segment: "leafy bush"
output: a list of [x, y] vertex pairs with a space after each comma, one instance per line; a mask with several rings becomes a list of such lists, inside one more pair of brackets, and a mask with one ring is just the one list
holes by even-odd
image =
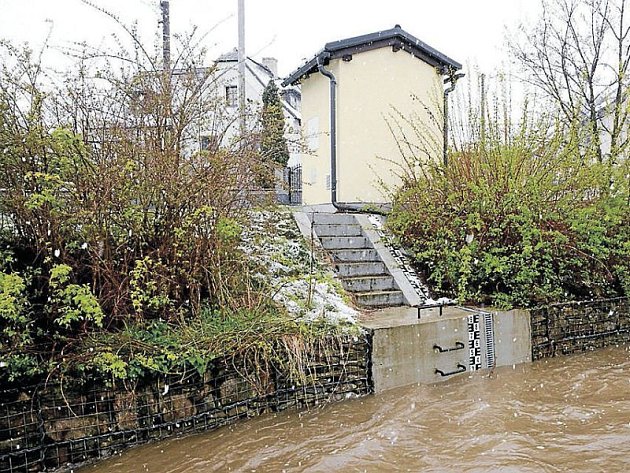
[[[244, 311], [256, 315], [270, 298], [261, 281], [250, 276], [261, 271], [240, 247], [244, 210], [251, 205], [248, 190], [260, 163], [255, 137], [242, 137], [237, 143], [200, 150], [199, 129], [218, 130], [214, 121], [219, 100], [212, 92], [214, 71], [198, 69], [204, 59], [190, 38], [182, 39], [181, 53], [166, 74], [156, 58], [149, 56], [135, 37], [136, 49], [131, 52], [80, 51], [76, 70], [52, 86], [39, 63], [34, 61], [31, 51], [0, 42], [0, 209], [0, 240], [3, 264], [0, 282], [0, 361], [10, 370], [0, 370], [0, 381], [26, 373], [37, 374], [64, 360], [75, 359], [85, 337], [96, 332], [121, 330], [130, 325], [149, 326], [152, 322], [183, 323], [201, 317], [202, 307], [211, 307], [215, 315]], [[109, 360], [119, 375], [124, 367]], [[110, 58], [123, 58], [113, 65]]]
[[56, 324], [67, 329], [74, 323], [79, 322], [93, 322], [96, 327], [102, 327], [104, 315], [98, 301], [86, 284], [79, 285], [70, 283], [70, 277], [72, 272], [72, 268], [66, 265], [54, 265], [50, 272], [49, 287], [50, 285], [50, 301], [47, 305], [49, 309], [54, 315]]
[[[450, 154], [447, 168], [433, 161], [406, 159], [414, 164], [404, 175], [404, 184], [395, 197], [393, 210], [387, 225], [407, 248], [438, 293], [456, 297], [461, 302], [489, 304], [503, 307], [534, 305], [552, 301], [589, 298], [630, 293], [628, 248], [629, 244], [628, 176], [626, 168], [610, 169], [583, 153], [576, 129], [567, 129], [544, 118], [534, 124], [528, 119], [515, 131], [501, 128], [498, 122], [481, 123], [485, 130], [470, 130], [468, 143]], [[616, 173], [612, 190], [609, 178]]]

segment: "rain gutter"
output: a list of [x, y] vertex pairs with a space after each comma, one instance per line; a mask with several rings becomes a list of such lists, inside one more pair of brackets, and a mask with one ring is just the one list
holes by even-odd
[[368, 204], [358, 203], [343, 203], [337, 201], [337, 123], [336, 119], [337, 101], [336, 95], [337, 87], [337, 82], [336, 78], [332, 72], [324, 67], [324, 61], [329, 60], [331, 56], [329, 52], [324, 51], [316, 57], [317, 68], [320, 73], [329, 79], [330, 87], [330, 180], [331, 202], [336, 210], [348, 212], [364, 212], [384, 215], [388, 212], [373, 207]]
[[448, 72], [448, 76], [443, 82], [452, 84], [448, 88], [444, 90], [443, 115], [443, 165], [445, 169], [448, 164], [448, 135], [449, 137], [448, 128], [448, 95], [455, 90], [457, 80], [465, 76], [464, 72], [455, 74], [455, 70], [451, 67]]

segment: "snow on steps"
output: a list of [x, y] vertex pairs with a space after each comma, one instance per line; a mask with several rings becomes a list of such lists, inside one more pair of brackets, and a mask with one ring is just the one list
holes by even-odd
[[[365, 236], [352, 237], [344, 236], [321, 236], [320, 240], [324, 248], [331, 251], [343, 249], [363, 249], [370, 248], [371, 244]], [[316, 226], [314, 226], [315, 232], [317, 235]]]
[[406, 302], [403, 294], [398, 288], [394, 279], [358, 223], [354, 215], [341, 213], [313, 213], [311, 217], [313, 231], [318, 237], [323, 247], [331, 254], [336, 271], [345, 289], [353, 294], [358, 305], [371, 308], [402, 305]]

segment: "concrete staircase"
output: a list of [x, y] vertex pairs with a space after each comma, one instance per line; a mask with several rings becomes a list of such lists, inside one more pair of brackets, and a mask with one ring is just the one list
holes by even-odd
[[324, 249], [328, 251], [332, 258], [335, 269], [345, 289], [353, 295], [358, 305], [369, 308], [376, 308], [402, 305], [406, 303], [405, 297], [370, 241], [358, 223], [354, 215], [342, 213], [312, 213], [311, 217], [312, 229], [319, 239]]

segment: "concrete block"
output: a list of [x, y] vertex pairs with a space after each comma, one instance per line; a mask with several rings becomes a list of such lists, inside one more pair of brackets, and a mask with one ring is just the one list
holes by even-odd
[[493, 311], [494, 317], [495, 354], [496, 366], [502, 366], [518, 364], [532, 361], [531, 331], [530, 322], [531, 317], [529, 311], [520, 309], [515, 309], [508, 311]]
[[380, 261], [377, 251], [373, 249], [348, 249], [344, 250], [338, 250], [333, 252], [333, 256], [336, 261], [358, 262], [359, 261]]
[[362, 293], [356, 293], [355, 295], [357, 303], [363, 306], [372, 307], [387, 307], [403, 305], [405, 302], [402, 292], [398, 290], [392, 291], [382, 291]]
[[388, 275], [379, 275], [375, 276], [363, 276], [341, 279], [342, 284], [346, 290], [353, 292], [370, 292], [397, 289], [393, 277]]
[[335, 265], [337, 272], [340, 277], [350, 277], [359, 276], [378, 275], [387, 274], [387, 269], [382, 262], [349, 262], [347, 263], [336, 263]]
[[357, 223], [354, 214], [338, 213], [328, 213], [318, 212], [314, 213], [308, 214], [311, 220], [315, 225], [322, 224], [327, 224], [348, 225]]
[[[469, 374], [467, 317], [453, 317], [428, 322], [379, 328], [373, 330], [372, 367], [372, 374], [375, 392], [381, 392], [385, 390], [412, 384], [441, 382], [456, 376]], [[457, 347], [464, 343], [464, 349], [440, 352], [433, 346], [438, 345], [444, 349]], [[461, 373], [443, 376], [435, 370], [439, 370], [446, 374], [462, 370], [457, 365], [467, 367]]]
[[320, 240], [324, 248], [329, 250], [342, 249], [349, 249], [370, 248], [371, 246], [366, 237], [362, 236], [354, 237], [338, 237], [332, 236], [330, 237], [321, 237]]
[[361, 227], [357, 224], [316, 224], [313, 228], [315, 232], [319, 237], [332, 236], [358, 236], [362, 235]]

